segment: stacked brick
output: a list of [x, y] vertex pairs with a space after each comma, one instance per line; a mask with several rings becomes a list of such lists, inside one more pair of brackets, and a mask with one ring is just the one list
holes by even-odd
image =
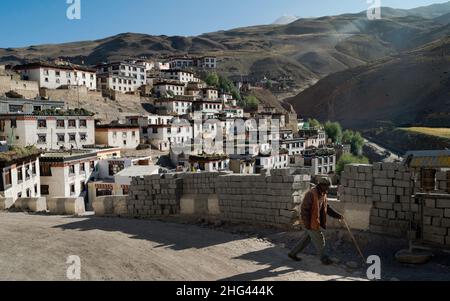
[[450, 171], [441, 171], [436, 173], [436, 184], [437, 192], [440, 193], [450, 193]]
[[[423, 194], [423, 199], [421, 199], [423, 206], [423, 239], [424, 241], [437, 244], [450, 246], [450, 195], [432, 194]], [[421, 198], [420, 193], [417, 198]]]
[[127, 208], [130, 216], [138, 217], [159, 216], [166, 216], [180, 213], [180, 199], [183, 192], [183, 180], [175, 174], [166, 174], [164, 175], [154, 175], [150, 176], [133, 178], [127, 201]]
[[225, 220], [275, 225], [291, 225], [297, 214], [294, 209], [301, 203], [304, 193], [309, 189], [310, 175], [292, 175], [288, 169], [282, 169], [280, 170], [272, 170], [270, 177], [264, 174], [260, 175], [228, 175], [218, 177], [216, 189], [218, 195], [221, 217]]
[[222, 175], [226, 173], [187, 173], [182, 175], [183, 181], [183, 193], [186, 194], [202, 195], [202, 194], [206, 195], [215, 194], [216, 192], [216, 186], [217, 178]]
[[372, 165], [353, 164], [351, 165], [346, 165], [343, 172], [341, 176], [341, 181], [342, 187], [340, 197], [341, 201], [349, 203], [355, 203], [370, 204], [372, 201], [373, 174], [373, 170]]
[[406, 236], [411, 227], [416, 228], [414, 223], [420, 222], [421, 218], [419, 213], [420, 209], [419, 205], [415, 203], [412, 197], [414, 188], [414, 183], [412, 173], [407, 167], [400, 164], [390, 163], [376, 163], [373, 167], [373, 193], [372, 197], [373, 203], [373, 207], [371, 213], [370, 228], [372, 232], [388, 234], [401, 237]]

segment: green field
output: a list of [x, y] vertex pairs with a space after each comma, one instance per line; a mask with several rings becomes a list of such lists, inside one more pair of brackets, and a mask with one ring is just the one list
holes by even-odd
[[402, 130], [417, 133], [433, 136], [450, 139], [450, 128], [438, 128], [418, 127], [412, 127], [410, 128], [402, 128]]

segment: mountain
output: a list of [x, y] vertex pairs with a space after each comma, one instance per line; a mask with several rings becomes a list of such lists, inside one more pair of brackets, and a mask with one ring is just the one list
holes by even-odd
[[390, 124], [395, 126], [413, 124], [425, 126], [435, 126], [450, 127], [450, 37], [446, 37], [414, 50], [382, 59], [369, 64], [333, 74], [326, 77], [310, 88], [304, 91], [297, 96], [288, 100], [300, 115], [306, 118], [311, 117], [317, 118], [323, 121], [334, 120], [341, 122], [344, 127], [351, 128], [365, 128], [376, 127], [382, 124]]
[[274, 25], [285, 25], [293, 22], [299, 19], [299, 17], [294, 16], [284, 15], [273, 22]]
[[267, 77], [272, 79], [291, 78], [295, 85], [294, 89], [301, 90], [312, 85], [325, 76], [352, 68], [365, 65], [371, 61], [410, 50], [450, 34], [448, 25], [439, 18], [450, 12], [450, 2], [411, 10], [382, 9], [383, 19], [371, 21], [367, 19], [366, 13], [350, 14], [317, 18], [304, 18], [285, 25], [268, 25], [248, 27], [210, 33], [192, 37], [174, 36], [153, 36], [144, 34], [126, 33], [98, 40], [49, 45], [34, 45], [29, 47], [0, 49], [0, 63], [22, 63], [27, 61], [63, 58], [75, 63], [96, 64], [106, 61], [140, 57], [155, 57], [186, 54], [197, 55], [216, 55], [220, 61], [220, 72], [226, 75], [248, 75], [253, 78]]

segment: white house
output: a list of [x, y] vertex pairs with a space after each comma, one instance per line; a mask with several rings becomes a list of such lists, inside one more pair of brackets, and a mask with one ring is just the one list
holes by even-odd
[[159, 81], [154, 84], [153, 88], [155, 93], [157, 97], [177, 96], [181, 96], [185, 95], [185, 84], [177, 81]]
[[40, 154], [36, 153], [26, 154], [28, 155], [22, 155], [12, 152], [8, 152], [1, 154], [3, 155], [0, 159], [0, 197], [5, 198], [10, 198], [14, 201], [20, 198], [33, 198], [42, 196], [41, 195], [39, 161]]
[[192, 104], [193, 104], [192, 100], [185, 99], [171, 98], [161, 98], [155, 100], [155, 106], [156, 108], [165, 110], [166, 112], [170, 114], [183, 115], [188, 114], [192, 112]]
[[173, 80], [178, 81], [185, 84], [192, 82], [198, 82], [200, 81], [195, 75], [193, 72], [185, 70], [181, 70], [171, 69], [169, 70], [161, 70], [160, 74], [162, 78], [170, 80]]
[[19, 72], [23, 80], [37, 81], [40, 88], [57, 89], [63, 86], [84, 86], [91, 90], [97, 90], [97, 84], [96, 71], [97, 70], [81, 66], [69, 64], [64, 65], [62, 64], [45, 63], [39, 62], [41, 63], [33, 63], [16, 66], [15, 70]]
[[189, 156], [189, 164], [188, 169], [194, 171], [216, 172], [221, 171], [226, 171], [230, 170], [230, 160], [228, 156], [223, 154], [217, 155], [193, 155]]
[[135, 149], [139, 146], [140, 142], [140, 127], [132, 125], [114, 124], [110, 124], [106, 125], [96, 125], [95, 132], [95, 141], [97, 145], [103, 145], [120, 148], [127, 149]]
[[161, 151], [168, 151], [172, 145], [190, 143], [193, 138], [193, 129], [190, 123], [186, 122], [183, 122], [183, 120], [173, 120], [170, 124], [154, 125], [148, 125], [147, 135], [150, 142], [154, 147]]
[[289, 153], [289, 156], [298, 155], [298, 154], [302, 154], [305, 149], [306, 145], [306, 139], [302, 138], [294, 138], [292, 139], [287, 139], [280, 141], [280, 145], [282, 149], [286, 149]]
[[41, 191], [41, 195], [49, 198], [58, 197], [87, 197], [87, 183], [95, 177], [97, 173], [97, 166], [98, 160], [96, 151], [79, 151], [48, 152], [43, 155], [40, 160]]
[[122, 74], [98, 74], [98, 86], [102, 91], [111, 90], [119, 92], [126, 93], [134, 92], [143, 85], [138, 84], [138, 80], [133, 77], [121, 75]]
[[85, 146], [95, 144], [95, 131], [94, 118], [90, 116], [74, 115], [72, 116], [61, 114], [53, 116], [37, 115], [0, 115], [0, 140], [4, 140], [8, 141], [10, 145], [23, 147], [34, 145], [39, 149], [48, 150], [58, 150], [62, 148], [69, 149], [81, 149]]
[[256, 158], [256, 170], [257, 174], [261, 169], [278, 169], [287, 168], [289, 165], [289, 157], [288, 152], [281, 150], [279, 153], [275, 154], [262, 154], [264, 153], [259, 154]]
[[125, 77], [132, 80], [132, 84], [134, 85], [134, 90], [146, 84], [147, 82], [147, 72], [146, 70], [147, 66], [144, 62], [128, 61], [123, 61], [121, 62], [115, 62], [103, 64], [97, 66], [97, 75], [100, 76], [114, 76], [112, 75], [123, 77], [121, 78]]

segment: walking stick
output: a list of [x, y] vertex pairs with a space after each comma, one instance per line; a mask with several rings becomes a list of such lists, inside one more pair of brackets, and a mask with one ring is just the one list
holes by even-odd
[[348, 231], [355, 246], [357, 250], [363, 261], [363, 264], [366, 264], [366, 260], [356, 240], [356, 239], [353, 234], [345, 218], [342, 219]]

